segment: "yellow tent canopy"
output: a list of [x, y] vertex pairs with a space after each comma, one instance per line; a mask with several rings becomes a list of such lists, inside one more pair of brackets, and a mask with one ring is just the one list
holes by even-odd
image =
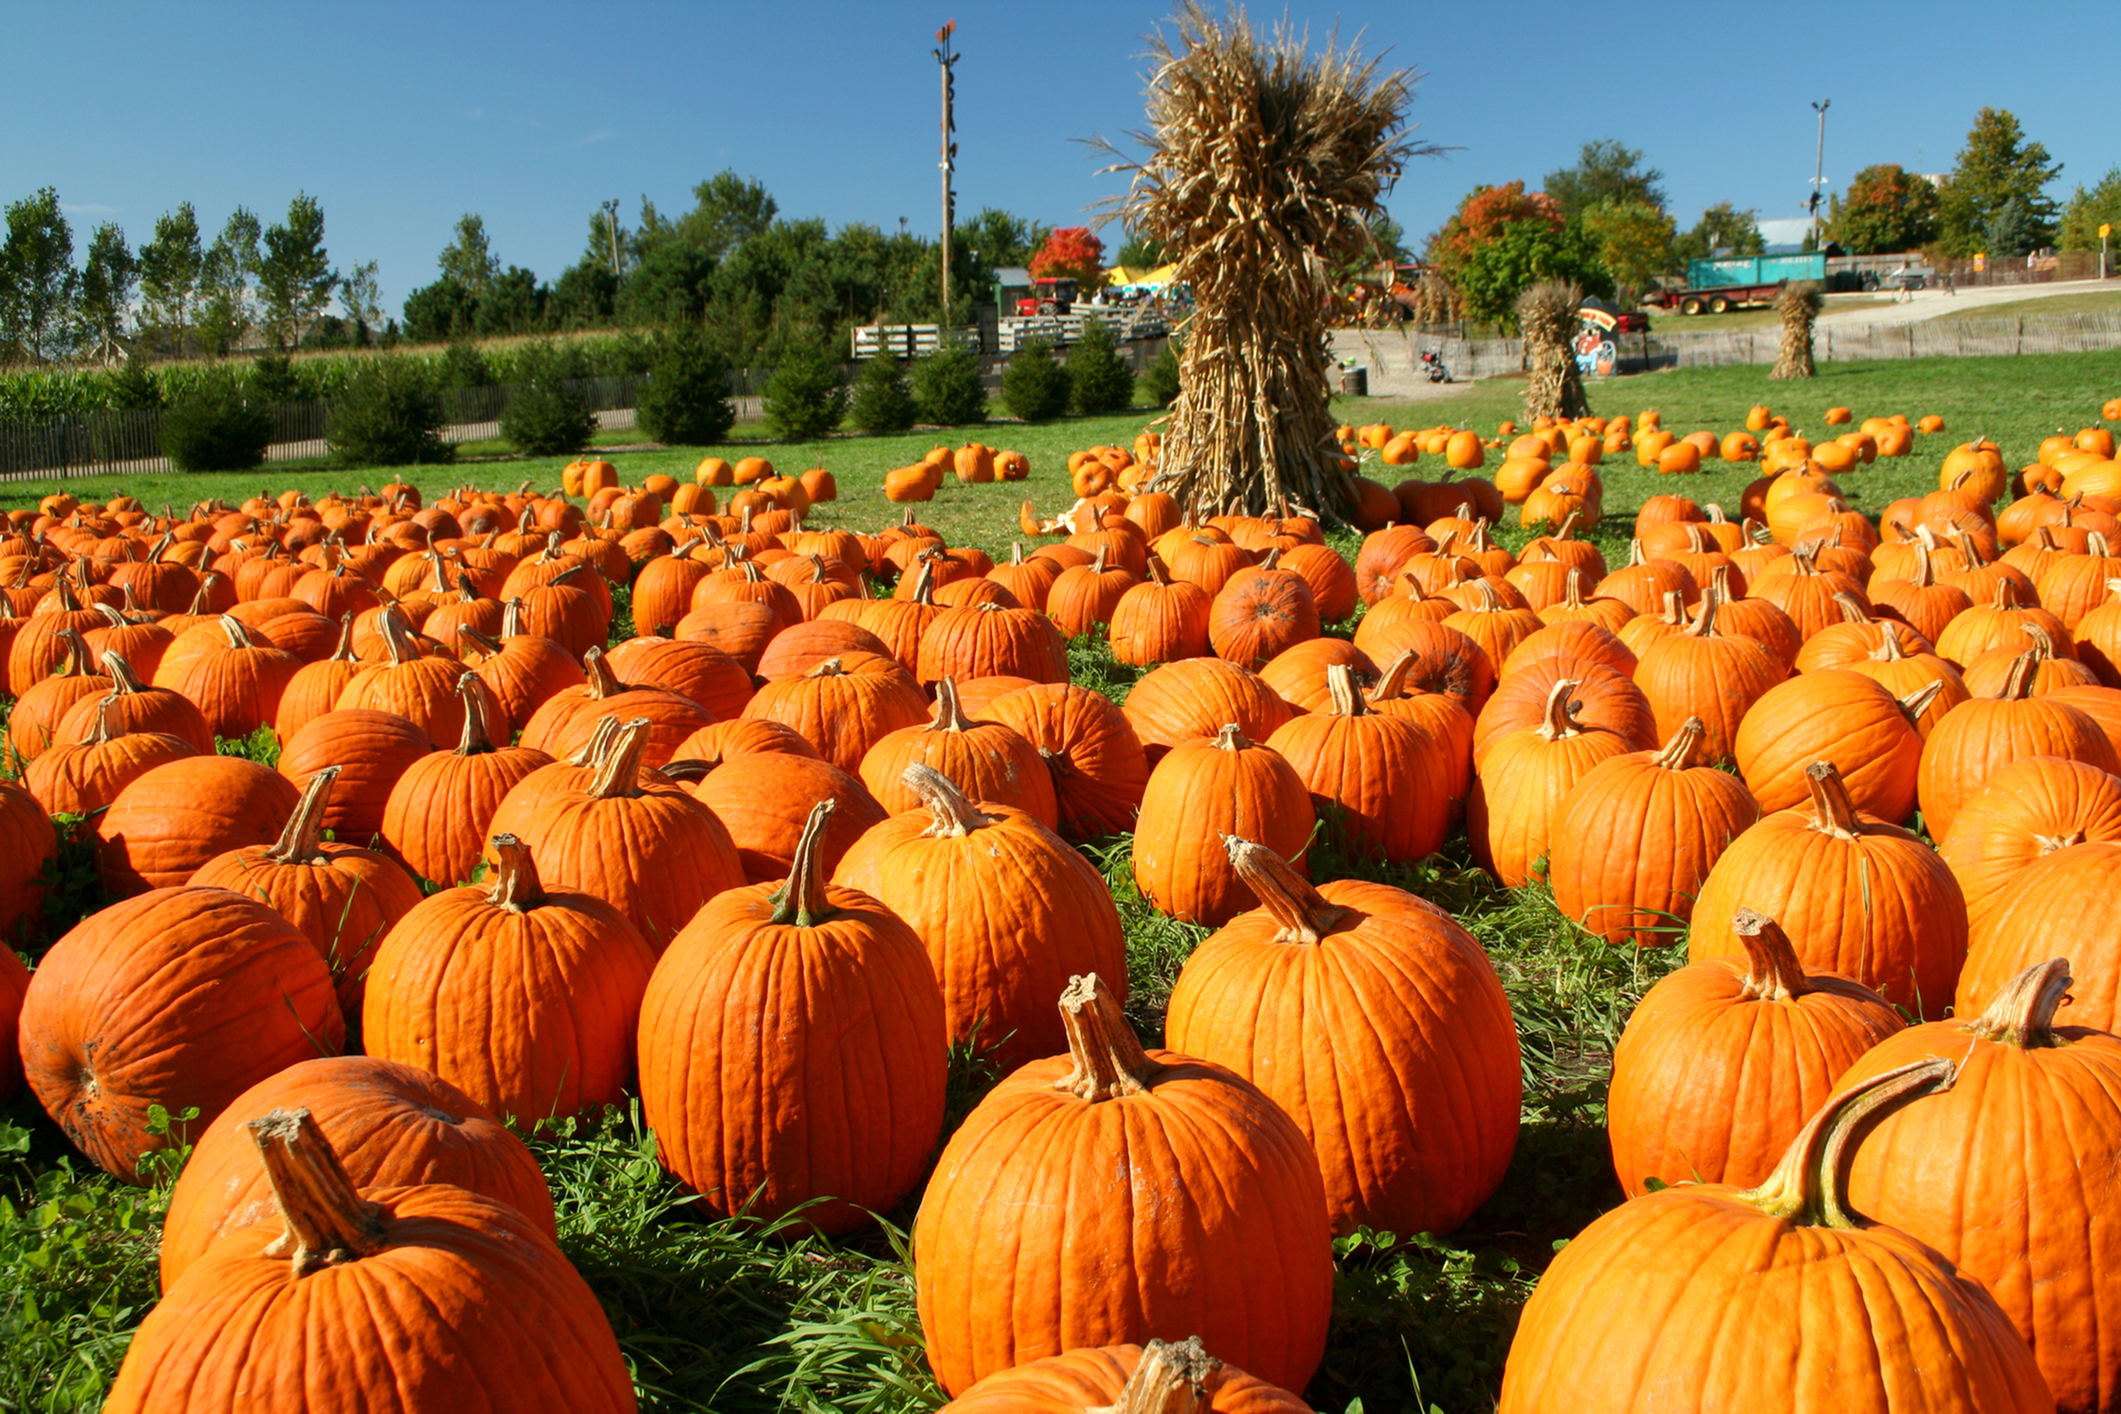
[[1161, 286], [1171, 283], [1175, 276], [1176, 268], [1174, 263], [1153, 268], [1116, 266], [1105, 272], [1105, 284], [1113, 286]]

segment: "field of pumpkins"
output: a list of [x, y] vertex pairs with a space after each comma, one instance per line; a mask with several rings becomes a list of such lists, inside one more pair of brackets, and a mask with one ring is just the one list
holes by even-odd
[[[1434, 1357], [1394, 1326], [1436, 1295], [1371, 1280], [1386, 1257], [1453, 1272], [1449, 1237], [1508, 1191], [1516, 1302], [1465, 1331], [1472, 1409], [1568, 1414], [1647, 1410], [2121, 1411], [2121, 717], [2121, 398], [2017, 465], [1981, 437], [1941, 453], [1937, 489], [1863, 515], [1841, 483], [1950, 439], [1939, 419], [1830, 413], [1816, 439], [1756, 407], [1740, 429], [1670, 432], [1655, 414], [1472, 429], [1341, 428], [1359, 499], [1353, 530], [1299, 516], [1190, 518], [1159, 483], [1157, 435], [1071, 455], [1067, 507], [988, 491], [1022, 537], [1006, 560], [947, 540], [918, 519], [941, 483], [1023, 482], [1026, 455], [968, 443], [885, 474], [899, 523], [834, 525], [835, 474], [708, 457], [688, 480], [577, 461], [553, 492], [458, 485], [162, 508], [62, 494], [10, 513], [0, 547], [0, 646], [10, 699], [0, 834], [0, 1099], [26, 1092], [79, 1165], [164, 1192], [156, 1299], [114, 1365], [108, 1410], [617, 1410], [724, 1406], [671, 1392], [656, 1302], [582, 1257], [683, 1227], [801, 1254], [803, 1292], [898, 1281], [911, 1311], [802, 1375], [808, 1407], [1184, 1413], [1361, 1408], [1351, 1328], [1405, 1366]], [[675, 1198], [637, 1233], [586, 1239], [542, 1162], [632, 1115]], [[1615, 1045], [1559, 1055], [1527, 1017], [1569, 1009], [1560, 980], [1497, 965], [1493, 929], [1504, 914], [1545, 929], [1641, 993]], [[1599, 1175], [1548, 1168], [1525, 1119], [1529, 1083], [1566, 1070], [1597, 1100]], [[1599, 468], [1620, 458], [1677, 478], [1616, 523]], [[1728, 505], [1693, 497], [1687, 478], [1726, 462], [1755, 473]]]

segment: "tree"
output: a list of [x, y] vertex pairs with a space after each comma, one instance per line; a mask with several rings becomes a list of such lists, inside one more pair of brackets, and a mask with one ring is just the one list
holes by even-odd
[[1029, 268], [1034, 278], [1074, 278], [1086, 292], [1101, 283], [1104, 267], [1103, 242], [1086, 227], [1057, 228], [1048, 233], [1045, 243], [1032, 258]]
[[533, 272], [523, 267], [512, 265], [492, 280], [477, 302], [474, 314], [474, 327], [481, 336], [498, 336], [536, 332], [545, 328], [547, 292]]
[[1736, 210], [1729, 201], [1724, 201], [1705, 209], [1694, 228], [1675, 237], [1671, 253], [1673, 266], [1678, 269], [1690, 260], [1712, 258], [1720, 252], [1733, 256], [1755, 256], [1765, 253], [1765, 242], [1759, 230], [1755, 210]]
[[405, 337], [415, 343], [439, 343], [470, 336], [475, 330], [478, 305], [477, 297], [453, 276], [446, 274], [429, 285], [416, 289], [407, 296], [402, 313]]
[[1614, 293], [1613, 277], [1598, 257], [1598, 244], [1580, 222], [1569, 222], [1557, 230], [1538, 220], [1512, 222], [1495, 238], [1478, 247], [1452, 278], [1464, 300], [1468, 317], [1484, 323], [1513, 324], [1517, 298], [1537, 280], [1557, 280], [1576, 284], [1587, 294], [1610, 296]]
[[916, 409], [912, 392], [903, 368], [895, 357], [887, 351], [867, 361], [860, 370], [852, 386], [849, 411], [855, 426], [865, 432], [876, 434], [902, 432], [911, 428], [916, 418]]
[[201, 306], [198, 321], [199, 339], [208, 352], [218, 355], [237, 347], [256, 322], [253, 289], [259, 261], [260, 222], [256, 215], [238, 206], [203, 259], [201, 282]]
[[[674, 234], [713, 261], [772, 227], [778, 212], [777, 203], [756, 178], [739, 178], [733, 170], [727, 169], [694, 186], [695, 209], [674, 223]], [[653, 209], [644, 201], [644, 225], [653, 217]]]
[[1457, 272], [1479, 248], [1497, 239], [1506, 228], [1519, 223], [1537, 224], [1557, 234], [1567, 222], [1557, 202], [1542, 192], [1527, 193], [1520, 179], [1498, 186], [1479, 186], [1466, 196], [1453, 216], [1427, 240], [1426, 258], [1455, 281]]
[[163, 413], [159, 430], [161, 447], [177, 470], [184, 472], [239, 471], [260, 465], [272, 437], [272, 420], [262, 407], [246, 401], [235, 379], [220, 371], [211, 371]]
[[1646, 205], [1663, 212], [1667, 197], [1659, 184], [1664, 176], [1660, 169], [1642, 167], [1645, 154], [1608, 138], [1584, 142], [1576, 165], [1549, 173], [1543, 182], [1544, 193], [1558, 204], [1564, 216], [1580, 216], [1601, 203]]
[[608, 262], [587, 257], [565, 270], [551, 287], [546, 308], [552, 324], [559, 328], [573, 328], [609, 323], [613, 317], [620, 288], [619, 279], [611, 272]]
[[1855, 174], [1844, 193], [1836, 193], [1830, 201], [1827, 228], [1831, 238], [1852, 254], [1898, 253], [1924, 247], [1937, 238], [1939, 201], [1936, 187], [1921, 175], [1905, 172], [1897, 163], [1868, 166]]
[[174, 352], [180, 352], [192, 322], [204, 261], [200, 230], [192, 204], [184, 202], [172, 213], [165, 213], [155, 222], [153, 238], [141, 247], [138, 256], [143, 322], [155, 330]]
[[1128, 231], [1127, 239], [1112, 258], [1114, 264], [1134, 269], [1154, 269], [1166, 263], [1170, 257], [1163, 243], [1151, 237], [1137, 235]]
[[265, 229], [257, 276], [266, 329], [276, 347], [297, 347], [325, 310], [338, 279], [323, 245], [324, 219], [319, 202], [305, 193], [299, 193], [291, 202], [284, 222]]
[[986, 421], [987, 396], [984, 389], [979, 358], [963, 342], [949, 338], [932, 354], [916, 360], [909, 376], [921, 420], [943, 426], [973, 425]]
[[441, 252], [438, 261], [442, 276], [453, 280], [476, 299], [499, 272], [501, 264], [493, 254], [480, 216], [467, 212], [456, 224], [454, 241]]
[[1940, 194], [1938, 247], [1947, 255], [1963, 256], [1987, 250], [1991, 227], [2014, 199], [2023, 204], [2023, 217], [2010, 216], [2011, 235], [2029, 251], [2053, 243], [2058, 208], [2044, 190], [2062, 170], [2062, 163], [2052, 161], [2043, 144], [2025, 139], [2016, 117], [2007, 110], [1982, 107], [1949, 180]]
[[837, 428], [845, 415], [846, 393], [840, 364], [822, 343], [808, 342], [790, 346], [782, 354], [762, 393], [764, 417], [769, 432], [778, 440], [805, 441], [816, 439]]
[[1647, 289], [1655, 277], [1670, 268], [1676, 229], [1673, 219], [1656, 207], [1642, 201], [1606, 199], [1595, 203], [1583, 212], [1581, 220], [1584, 229], [1597, 244], [1599, 258], [1621, 290], [1638, 294]]
[[1992, 257], [2021, 257], [2039, 247], [2038, 224], [2026, 199], [2014, 196], [1984, 222], [1982, 229], [1982, 247]]
[[968, 224], [953, 231], [953, 247], [962, 246], [970, 253], [977, 252], [977, 261], [989, 271], [1010, 266], [1027, 266], [1045, 243], [1050, 229], [1039, 223], [1021, 218], [998, 208], [989, 207], [981, 210]]
[[637, 403], [638, 424], [651, 438], [666, 444], [698, 447], [718, 444], [733, 426], [736, 414], [728, 394], [727, 365], [720, 351], [696, 329], [681, 329], [665, 339]]
[[[2062, 213], [2059, 231], [2059, 248], [2068, 251], [2097, 251], [2102, 247], [2098, 229], [2101, 224], [2121, 226], [2121, 167], [2112, 167], [2096, 186], [2088, 190], [2079, 183]], [[2110, 238], [2107, 249], [2115, 249], [2115, 244]]]
[[338, 288], [341, 306], [347, 318], [364, 336], [357, 341], [363, 343], [381, 327], [382, 319], [377, 262], [373, 260], [354, 265], [340, 280]]
[[1044, 339], [1032, 339], [1020, 345], [1005, 366], [1001, 379], [1001, 396], [1012, 412], [1026, 422], [1034, 423], [1048, 421], [1066, 411], [1070, 397], [1070, 371], [1054, 358], [1052, 344]]
[[501, 420], [500, 435], [529, 456], [549, 456], [576, 452], [587, 446], [596, 429], [596, 418], [583, 399], [563, 382], [570, 371], [564, 367], [565, 352], [542, 342], [525, 348], [517, 364], [521, 382], [512, 390]]
[[1080, 338], [1070, 351], [1067, 367], [1073, 408], [1080, 413], [1094, 415], [1122, 411], [1132, 404], [1135, 375], [1117, 348], [1109, 326], [1102, 319], [1090, 318], [1085, 320]]
[[715, 273], [715, 262], [702, 251], [683, 241], [666, 241], [651, 247], [617, 292], [616, 314], [626, 324], [653, 326], [697, 321], [707, 307], [709, 284]]
[[382, 358], [363, 361], [328, 410], [324, 437], [335, 459], [345, 464], [394, 466], [448, 462], [454, 458], [455, 447], [440, 440], [445, 418], [439, 396], [430, 388], [417, 365], [408, 360]]
[[7, 357], [54, 360], [65, 356], [73, 348], [74, 332], [71, 326], [78, 297], [79, 277], [73, 266], [73, 238], [54, 188], [47, 187], [6, 207], [6, 239], [0, 247], [0, 362]]
[[104, 222], [93, 231], [79, 285], [79, 319], [88, 341], [107, 367], [118, 357], [118, 339], [123, 335], [138, 277], [137, 263], [122, 230], [113, 222]]

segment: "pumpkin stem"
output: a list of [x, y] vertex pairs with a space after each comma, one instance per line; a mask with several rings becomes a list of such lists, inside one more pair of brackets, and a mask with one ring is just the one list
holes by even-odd
[[59, 630], [56, 636], [65, 647], [67, 655], [66, 660], [53, 675], [59, 677], [88, 676], [95, 659], [92, 651], [79, 631], [71, 626]]
[[2053, 637], [2045, 627], [2037, 622], [2027, 620], [2019, 624], [2020, 629], [2032, 642], [2032, 647], [2029, 651], [2036, 653], [2041, 661], [2051, 660], [2056, 656]]
[[1257, 745], [1246, 736], [1236, 722], [1222, 724], [1211, 743], [1214, 748], [1227, 751], [1236, 752], [1251, 748]]
[[954, 677], [946, 676], [936, 684], [936, 702], [934, 714], [926, 730], [933, 732], [964, 732], [977, 724], [963, 711]]
[[2030, 697], [2040, 660], [2039, 648], [2035, 646], [2013, 659], [2006, 679], [1995, 695], [1997, 700], [2006, 701], [2024, 700]]
[[291, 1258], [293, 1275], [300, 1278], [319, 1268], [356, 1261], [384, 1247], [384, 1206], [361, 1198], [340, 1159], [307, 1109], [275, 1109], [245, 1125], [260, 1154], [276, 1204], [285, 1224], [284, 1232], [261, 1253], [268, 1258]]
[[488, 656], [497, 655], [503, 648], [499, 642], [466, 623], [457, 627], [456, 634], [460, 642], [468, 643], [479, 652]]
[[2066, 999], [2072, 980], [2067, 960], [2058, 958], [2026, 968], [2000, 991], [1981, 1015], [1965, 1023], [1963, 1029], [1977, 1038], [2026, 1049], [2059, 1047], [2065, 1043], [2052, 1030], [2057, 1010]]
[[490, 904], [514, 913], [527, 912], [541, 905], [546, 897], [528, 846], [515, 835], [505, 833], [493, 837], [491, 842], [497, 858], [494, 883], [489, 895]]
[[1944, 679], [1933, 679], [1906, 696], [1899, 699], [1900, 708], [1911, 724], [1919, 724], [1920, 719], [1945, 688]]
[[598, 719], [587, 742], [571, 757], [567, 759], [567, 763], [580, 769], [593, 769], [603, 760], [619, 727], [617, 719], [613, 715], [607, 714]]
[[924, 833], [925, 837], [944, 838], [961, 837], [995, 822], [998, 818], [984, 814], [954, 781], [933, 767], [922, 762], [908, 765], [900, 779], [934, 815], [934, 822]]
[[1584, 729], [1573, 719], [1578, 706], [1570, 700], [1570, 695], [1581, 685], [1581, 681], [1563, 678], [1552, 686], [1545, 704], [1542, 722], [1538, 729], [1541, 735], [1549, 741], [1569, 739], [1582, 733]]
[[1418, 651], [1410, 648], [1402, 651], [1384, 671], [1368, 698], [1371, 703], [1395, 700], [1407, 695], [1405, 688], [1415, 666], [1421, 656]]
[[1098, 1414], [1207, 1414], [1223, 1363], [1208, 1356], [1198, 1336], [1177, 1343], [1151, 1339], [1142, 1350], [1139, 1362], [1121, 1390], [1114, 1405]]
[[98, 699], [95, 711], [95, 724], [84, 744], [94, 746], [107, 744], [123, 733], [113, 733], [108, 716], [109, 710], [118, 700], [118, 694], [112, 692]]
[[1347, 922], [1352, 910], [1337, 906], [1325, 899], [1292, 864], [1264, 845], [1235, 836], [1224, 836], [1222, 841], [1234, 871], [1281, 926], [1275, 936], [1275, 942], [1315, 945]]
[[281, 864], [320, 862], [320, 846], [324, 813], [334, 784], [342, 768], [334, 764], [318, 770], [305, 785], [297, 805], [277, 841], [262, 857], [266, 860]]
[[1686, 632], [1702, 638], [1716, 637], [1714, 623], [1723, 601], [1723, 596], [1713, 584], [1702, 596], [1701, 605], [1694, 622]]
[[1119, 1004], [1108, 986], [1094, 973], [1073, 976], [1059, 1001], [1073, 1065], [1069, 1074], [1054, 1084], [1054, 1088], [1091, 1103], [1148, 1091], [1163, 1067], [1149, 1057], [1124, 1017]]
[[1680, 726], [1672, 737], [1654, 758], [1652, 764], [1660, 768], [1670, 770], [1686, 770], [1694, 764], [1696, 752], [1706, 733], [1705, 723], [1698, 717], [1690, 716]]
[[583, 659], [589, 699], [601, 700], [617, 695], [625, 690], [625, 686], [617, 677], [600, 647], [593, 646], [585, 651]]
[[772, 922], [809, 929], [836, 913], [827, 900], [822, 836], [838, 803], [833, 797], [827, 797], [817, 802], [809, 814], [794, 854], [788, 880], [770, 897], [774, 907]]
[[1770, 1177], [1758, 1187], [1735, 1196], [1769, 1215], [1802, 1226], [1820, 1226], [1845, 1230], [1855, 1229], [1861, 1219], [1847, 1209], [1847, 1177], [1857, 1142], [1885, 1112], [1911, 1100], [1949, 1089], [1958, 1074], [1951, 1060], [1938, 1057], [1895, 1068], [1828, 1102], [1792, 1143]]
[[1832, 601], [1840, 610], [1844, 622], [1858, 624], [1870, 623], [1873, 617], [1862, 601], [1847, 591], [1840, 591], [1832, 596]]
[[465, 670], [458, 679], [456, 689], [465, 703], [465, 723], [456, 756], [470, 756], [490, 753], [495, 750], [487, 717], [487, 693], [483, 683], [473, 671]]
[[597, 773], [588, 790], [589, 798], [603, 800], [638, 796], [642, 759], [652, 727], [648, 718], [635, 718], [618, 727], [610, 746], [597, 768]]
[[1815, 818], [1814, 829], [1842, 839], [1853, 839], [1869, 832], [1859, 817], [1856, 807], [1838, 770], [1832, 762], [1821, 761], [1808, 766], [1805, 773], [1811, 787]]
[[1743, 993], [1751, 999], [1781, 1001], [1804, 995], [1813, 990], [1788, 936], [1775, 920], [1748, 908], [1741, 908], [1733, 919], [1732, 927], [1743, 947], [1749, 964]]
[[1343, 662], [1328, 665], [1326, 675], [1333, 716], [1352, 717], [1363, 715], [1369, 710], [1356, 686], [1352, 668]]
[[1880, 621], [1880, 646], [1869, 655], [1869, 661], [1891, 662], [1898, 661], [1905, 657], [1903, 646], [1896, 630], [1888, 623]]
[[843, 676], [847, 674], [842, 660], [838, 656], [821, 661], [803, 675], [812, 678], [820, 677]]
[[131, 695], [148, 691], [147, 685], [140, 680], [126, 658], [113, 648], [104, 652], [101, 656], [100, 661], [112, 683], [117, 694]]
[[379, 629], [383, 637], [390, 666], [394, 667], [417, 661], [420, 655], [409, 626], [396, 604], [384, 608], [378, 618]]

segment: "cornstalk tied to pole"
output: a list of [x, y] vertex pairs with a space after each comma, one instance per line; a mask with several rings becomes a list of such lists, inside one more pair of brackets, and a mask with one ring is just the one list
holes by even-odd
[[1517, 307], [1529, 374], [1524, 408], [1527, 422], [1537, 418], [1573, 418], [1589, 415], [1590, 409], [1571, 344], [1583, 296], [1579, 286], [1556, 280], [1543, 280], [1532, 285], [1518, 298]]
[[1812, 378], [1815, 374], [1813, 333], [1815, 319], [1823, 303], [1822, 285], [1815, 280], [1788, 283], [1777, 299], [1775, 308], [1780, 320], [1780, 341], [1777, 360], [1768, 377], [1775, 380]]
[[1353, 473], [1343, 462], [1330, 409], [1328, 314], [1335, 264], [1377, 262], [1369, 222], [1409, 157], [1437, 150], [1405, 140], [1402, 128], [1412, 74], [1382, 71], [1353, 45], [1307, 53], [1307, 37], [1282, 23], [1268, 36], [1255, 31], [1240, 7], [1218, 22], [1195, 0], [1181, 0], [1169, 32], [1152, 37], [1147, 97], [1148, 133], [1131, 135], [1148, 155], [1105, 169], [1131, 173], [1130, 189], [1114, 212], [1134, 234], [1161, 241], [1194, 296], [1194, 311], [1183, 324], [1179, 392], [1159, 453], [1163, 485], [1191, 514], [1300, 512], [1338, 519], [1354, 508]]

